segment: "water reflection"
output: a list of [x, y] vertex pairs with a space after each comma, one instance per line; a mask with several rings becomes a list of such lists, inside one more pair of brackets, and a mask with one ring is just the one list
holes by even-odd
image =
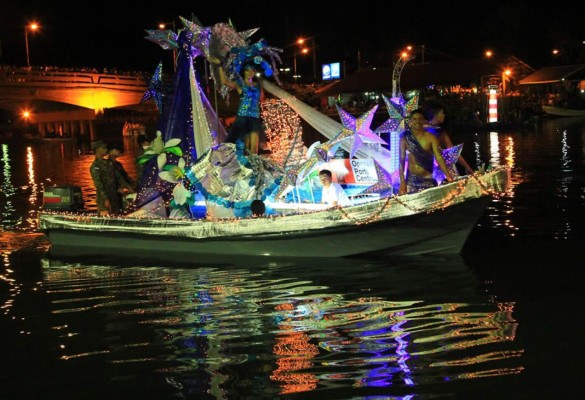
[[[150, 378], [176, 396], [207, 392], [219, 398], [233, 398], [245, 395], [260, 398], [296, 393], [314, 392], [314, 396], [325, 397], [343, 388], [357, 394], [366, 389], [379, 394], [394, 394], [409, 398], [429, 387], [480, 378], [519, 374], [522, 370], [522, 350], [514, 342], [518, 323], [513, 316], [515, 304], [508, 302], [493, 302], [480, 289], [480, 284], [459, 258], [442, 259], [412, 258], [393, 260], [392, 266], [380, 261], [322, 261], [306, 264], [256, 262], [254, 266], [228, 265], [220, 267], [176, 268], [132, 266], [118, 267], [91, 264], [69, 263], [42, 258], [38, 276], [19, 280], [16, 266], [2, 278], [11, 285], [10, 295], [3, 305], [4, 316], [13, 321], [21, 338], [30, 337], [55, 350], [56, 368], [49, 379], [63, 370], [91, 365], [102, 372], [111, 385], [138, 383], [143, 380], [138, 371], [151, 370]], [[39, 302], [46, 305], [30, 319], [30, 304]], [[438, 390], [449, 393], [448, 386]]]
[[[512, 165], [513, 190], [492, 202], [472, 233], [471, 252], [484, 262], [466, 265], [462, 260], [427, 258], [306, 262], [301, 264], [252, 260], [226, 265], [102, 265], [91, 259], [76, 263], [47, 259], [49, 244], [35, 229], [34, 214], [39, 210], [43, 185], [80, 185], [87, 208], [95, 211], [95, 193], [88, 169], [94, 157], [77, 149], [73, 143], [49, 143], [25, 145], [15, 142], [2, 143], [0, 191], [0, 290], [4, 361], [11, 374], [2, 388], [14, 398], [43, 398], [49, 391], [54, 398], [71, 398], [72, 391], [95, 391], [95, 398], [275, 398], [287, 395], [297, 398], [472, 398], [479, 393], [495, 394], [484, 398], [505, 398], [517, 381], [509, 377], [533, 378], [524, 386], [533, 388], [543, 381], [533, 370], [546, 369], [547, 362], [557, 356], [535, 338], [554, 337], [563, 309], [574, 310], [578, 301], [558, 299], [568, 286], [548, 282], [563, 277], [540, 254], [578, 256], [584, 227], [585, 123], [565, 119], [545, 121], [539, 130], [451, 135], [455, 143], [464, 142], [463, 155], [477, 165]], [[134, 174], [135, 141], [125, 138], [122, 161], [130, 174]], [[540, 275], [548, 279], [529, 296], [519, 295], [530, 286], [529, 278]], [[543, 324], [541, 314], [553, 315], [555, 322]], [[572, 310], [565, 324], [576, 326]], [[556, 297], [537, 302], [552, 290]], [[524, 347], [538, 349], [525, 358]], [[456, 397], [462, 387], [471, 395]], [[479, 280], [473, 271], [479, 271], [488, 278]], [[529, 273], [520, 268], [529, 259]], [[573, 371], [561, 370], [560, 376], [569, 376]], [[557, 243], [569, 243], [559, 250]]]

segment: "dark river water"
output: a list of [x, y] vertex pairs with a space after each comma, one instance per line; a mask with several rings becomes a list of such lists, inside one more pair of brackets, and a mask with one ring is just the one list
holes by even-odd
[[[34, 143], [0, 140], [0, 250], [3, 258], [0, 265], [1, 399], [431, 399], [585, 399], [585, 363], [581, 351], [585, 332], [582, 276], [585, 215], [585, 119], [544, 120], [537, 125], [511, 131], [458, 133], [451, 136], [455, 143], [464, 142], [464, 154], [470, 165], [511, 165], [513, 185], [509, 195], [493, 200], [471, 235], [461, 257], [416, 257], [285, 262], [263, 258], [224, 264], [122, 263], [113, 265], [94, 258], [75, 262], [51, 259], [50, 245], [36, 229], [36, 212], [41, 206], [43, 185], [68, 184], [82, 187], [86, 208], [95, 211], [95, 192], [88, 170], [93, 157], [70, 142]], [[121, 160], [134, 175], [134, 138], [123, 139], [126, 151]]]

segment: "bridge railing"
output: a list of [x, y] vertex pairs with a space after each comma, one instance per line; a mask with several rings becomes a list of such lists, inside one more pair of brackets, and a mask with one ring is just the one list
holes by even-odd
[[24, 84], [28, 84], [36, 86], [53, 86], [56, 84], [60, 86], [79, 85], [104, 86], [115, 86], [117, 89], [123, 86], [128, 87], [143, 87], [147, 86], [144, 78], [140, 76], [98, 73], [57, 71], [43, 71], [20, 69], [0, 69], [0, 83], [8, 84], [13, 83]]

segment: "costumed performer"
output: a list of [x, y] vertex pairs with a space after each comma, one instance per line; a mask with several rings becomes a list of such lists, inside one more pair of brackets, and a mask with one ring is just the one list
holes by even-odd
[[[443, 150], [453, 147], [453, 144], [449, 135], [443, 126], [446, 116], [444, 107], [437, 101], [430, 99], [425, 102], [423, 109], [426, 118], [429, 123], [427, 130], [436, 135]], [[471, 175], [473, 174], [473, 170], [464, 158], [463, 156], [459, 155], [457, 161], [464, 169], [466, 173]], [[460, 175], [458, 170], [455, 164], [452, 164], [450, 169], [453, 179]]]
[[[447, 181], [452, 183], [453, 177], [449, 171], [442, 154], [438, 138], [431, 133], [425, 130], [426, 120], [422, 109], [415, 109], [410, 113], [409, 128], [402, 133], [400, 138], [399, 157], [399, 165], [400, 183], [399, 194], [414, 193], [432, 187], [437, 186], [437, 182], [433, 177], [434, 159], [436, 159], [439, 166], [443, 172]], [[406, 153], [408, 149], [408, 170], [405, 177], [405, 171]]]
[[252, 154], [258, 154], [259, 141], [261, 132], [263, 131], [260, 106], [264, 99], [264, 91], [260, 82], [256, 77], [256, 68], [254, 63], [251, 62], [246, 64], [242, 67], [243, 73], [243, 78], [239, 73], [235, 76], [240, 79], [233, 81], [228, 79], [225, 74], [223, 67], [219, 67], [221, 83], [226, 86], [237, 91], [240, 96], [240, 101], [238, 107], [237, 114], [226, 141], [230, 143], [236, 143], [237, 140], [242, 140], [247, 151]]

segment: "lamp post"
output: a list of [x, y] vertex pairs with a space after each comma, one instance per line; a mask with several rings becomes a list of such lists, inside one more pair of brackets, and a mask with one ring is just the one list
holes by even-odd
[[295, 48], [293, 52], [293, 74], [294, 82], [297, 83], [297, 49]]
[[[310, 37], [308, 38], [299, 38], [296, 43], [300, 45], [304, 45], [305, 41], [311, 41], [311, 47], [313, 62], [313, 78], [316, 83], [317, 78], [316, 71], [316, 48], [315, 44], [314, 37]], [[309, 51], [305, 48], [304, 47], [303, 52], [304, 53], [308, 52]]]
[[32, 23], [28, 25], [25, 25], [24, 29], [25, 39], [26, 54], [27, 62], [27, 67], [30, 67], [30, 58], [29, 49], [28, 34], [29, 30], [35, 32], [39, 27], [38, 23]]
[[[168, 25], [172, 26], [172, 30], [175, 34], [176, 32], [176, 27], [174, 19], [172, 22], [163, 22], [159, 23], [159, 29], [164, 30], [166, 26], [167, 25]], [[176, 72], [177, 66], [177, 50], [174, 46], [172, 55], [173, 59], [173, 71]]]

